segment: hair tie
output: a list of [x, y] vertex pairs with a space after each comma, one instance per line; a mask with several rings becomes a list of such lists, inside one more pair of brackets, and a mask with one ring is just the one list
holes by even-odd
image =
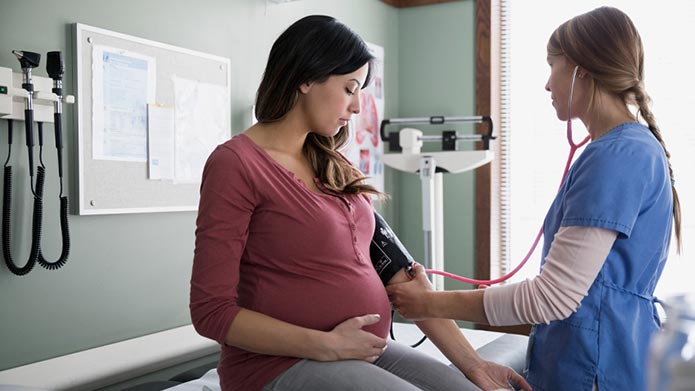
[[672, 187], [675, 187], [675, 179], [671, 179], [671, 183]]

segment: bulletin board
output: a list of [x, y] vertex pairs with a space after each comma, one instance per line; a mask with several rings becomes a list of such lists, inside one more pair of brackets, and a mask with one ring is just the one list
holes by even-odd
[[[77, 213], [81, 215], [181, 211], [197, 210], [200, 182], [204, 160], [214, 148], [212, 137], [220, 143], [231, 137], [230, 74], [230, 59], [76, 23], [74, 27], [77, 92], [76, 112], [78, 157], [77, 161], [79, 198]], [[172, 156], [176, 163], [175, 176], [162, 178], [153, 176], [152, 143], [152, 113], [155, 107], [171, 114], [165, 134], [171, 130]], [[121, 55], [124, 60], [121, 69], [113, 65], [113, 59]], [[201, 133], [212, 127], [216, 133]], [[201, 131], [200, 135], [192, 134], [190, 130]]]

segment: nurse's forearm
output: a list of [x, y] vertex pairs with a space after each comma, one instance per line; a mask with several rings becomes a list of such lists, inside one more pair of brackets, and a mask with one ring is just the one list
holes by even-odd
[[555, 320], [565, 319], [575, 312], [590, 289], [601, 269], [617, 237], [616, 231], [593, 227], [571, 227], [562, 227], [555, 235], [541, 273], [533, 278], [521, 282], [485, 289], [484, 306], [490, 325], [499, 326], [522, 324], [547, 324]]
[[489, 324], [486, 316], [483, 301], [484, 290], [478, 288], [477, 290], [461, 291], [438, 291], [429, 293], [428, 302], [429, 311], [432, 315], [432, 317], [454, 319], [468, 321], [483, 324]]

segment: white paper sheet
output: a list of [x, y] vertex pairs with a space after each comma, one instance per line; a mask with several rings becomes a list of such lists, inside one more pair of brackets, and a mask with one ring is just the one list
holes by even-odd
[[156, 62], [155, 58], [128, 51], [98, 45], [93, 48], [92, 107], [92, 129], [93, 159], [129, 161], [147, 161], [147, 103], [154, 103], [156, 87]]
[[154, 180], [172, 180], [174, 177], [174, 161], [175, 113], [174, 106], [148, 105], [148, 165], [149, 179]]
[[229, 110], [229, 101], [228, 90], [223, 86], [203, 83], [174, 76], [175, 106], [175, 150], [174, 183], [196, 183], [200, 181], [204, 165], [208, 157], [215, 147], [229, 139], [230, 135], [228, 114]]

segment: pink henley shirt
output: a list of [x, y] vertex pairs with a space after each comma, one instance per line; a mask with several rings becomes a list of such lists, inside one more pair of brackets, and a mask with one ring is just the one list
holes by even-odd
[[381, 314], [381, 322], [364, 328], [382, 338], [387, 337], [390, 321], [390, 305], [384, 288], [369, 259], [369, 246], [374, 230], [373, 206], [367, 195], [336, 195], [317, 182], [322, 194], [312, 191], [292, 173], [279, 164], [243, 133], [217, 147], [207, 161], [202, 178], [190, 296], [190, 311], [193, 324], [201, 335], [218, 341], [223, 347], [218, 368], [222, 390], [259, 390], [271, 380], [301, 359], [297, 358], [264, 355], [250, 352], [225, 344], [225, 339], [231, 325], [241, 308], [252, 310], [295, 325], [318, 330], [328, 331], [349, 318], [375, 313]]

